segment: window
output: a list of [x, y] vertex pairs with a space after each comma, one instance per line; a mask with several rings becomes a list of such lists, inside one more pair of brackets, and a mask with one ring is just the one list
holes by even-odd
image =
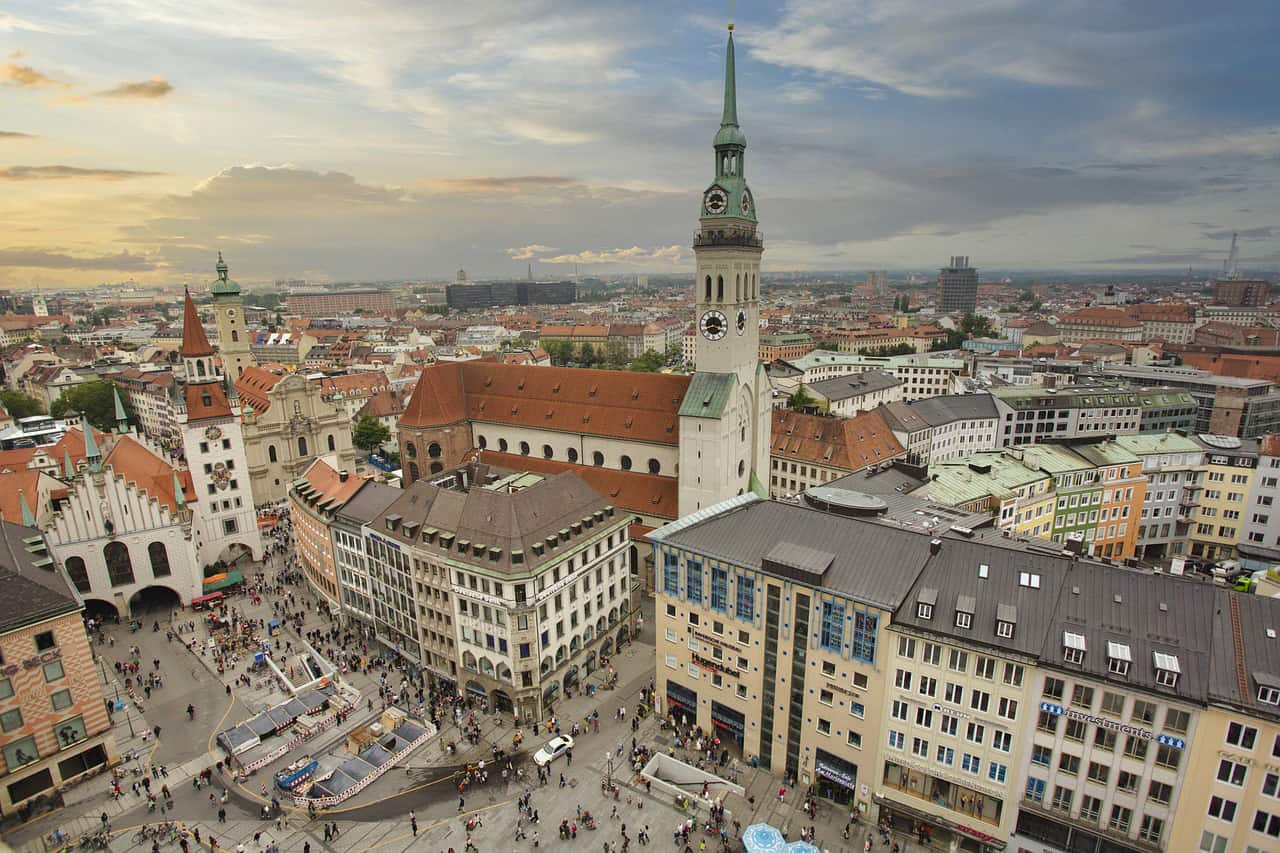
[[1012, 737], [1011, 733], [1002, 731], [997, 731], [993, 733], [992, 744], [993, 748], [999, 751], [1006, 752], [1011, 751], [1012, 743]]
[[916, 737], [913, 740], [912, 753], [917, 756], [923, 758], [928, 758], [929, 750], [929, 743], [927, 739]]
[[839, 653], [842, 648], [845, 614], [844, 606], [830, 601], [824, 601], [822, 607], [822, 622], [820, 640], [821, 647], [826, 650]]
[[1148, 750], [1148, 741], [1136, 736], [1130, 735], [1126, 739], [1124, 754], [1129, 757], [1138, 760], [1145, 760]]
[[107, 566], [109, 579], [112, 586], [120, 586], [134, 583], [134, 576], [130, 557], [127, 546], [123, 543], [118, 541], [107, 542], [103, 549], [104, 559]]
[[925, 620], [931, 620], [932, 617], [933, 605], [922, 602], [918, 603], [917, 612], [919, 618]]
[[988, 766], [988, 778], [992, 781], [1001, 784], [1005, 783], [1007, 776], [1007, 766], [996, 762], [991, 762]]
[[1049, 677], [1045, 679], [1043, 695], [1048, 698], [1060, 700], [1063, 698], [1065, 690], [1065, 682], [1060, 679]]
[[29, 736], [5, 745], [2, 750], [8, 769], [12, 771], [36, 761], [39, 757], [34, 736]]
[[909, 705], [905, 702], [896, 699], [892, 704], [891, 713], [892, 718], [904, 721], [908, 720], [909, 716]]
[[1135, 701], [1133, 710], [1131, 714], [1131, 719], [1140, 721], [1150, 725], [1154, 722], [1156, 707], [1153, 703], [1138, 700]]
[[299, 436], [297, 440], [298, 454], [300, 457], [304, 457], [308, 456], [308, 444], [305, 436]]
[[1042, 803], [1044, 798], [1045, 785], [1045, 781], [1032, 777], [1028, 777], [1025, 792], [1025, 797], [1032, 802]]
[[951, 704], [960, 705], [963, 701], [964, 687], [958, 684], [947, 682], [945, 687], [944, 696], [945, 701]]
[[1262, 793], [1266, 796], [1275, 798], [1280, 796], [1280, 774], [1270, 772], [1265, 775], [1262, 787]]
[[817, 729], [820, 734], [829, 735], [831, 731], [831, 724], [829, 720], [818, 718]]
[[1059, 756], [1058, 768], [1061, 772], [1077, 776], [1080, 764], [1080, 757], [1064, 753]]
[[980, 745], [984, 742], [985, 734], [985, 726], [978, 723], [971, 722], [967, 725], [966, 736], [966, 740], [976, 744]]
[[1246, 765], [1222, 758], [1217, 771], [1216, 778], [1221, 782], [1239, 787], [1243, 787], [1247, 774], [1247, 769]]
[[619, 464], [621, 469], [625, 471], [631, 470], [632, 466], [632, 461], [630, 457], [624, 454], [625, 455], [620, 456]]
[[847, 741], [848, 745], [857, 749], [862, 749], [862, 736], [858, 733], [851, 730], [847, 734]]
[[980, 656], [976, 658], [975, 673], [976, 676], [991, 681], [994, 677], [995, 664], [996, 662], [994, 658]]
[[1009, 720], [1016, 720], [1018, 705], [1018, 701], [1005, 697], [1001, 697], [999, 701], [997, 712], [999, 716]]
[[834, 695], [832, 691], [824, 689], [819, 691], [819, 702], [829, 706], [833, 705], [834, 699]]
[[954, 749], [943, 745], [939, 745], [935, 756], [936, 761], [947, 766], [952, 766], [954, 762], [954, 757], [955, 753]]
[[1134, 793], [1136, 792], [1140, 783], [1140, 776], [1130, 772], [1122, 770], [1118, 776], [1117, 785], [1117, 789], [1125, 792]]
[[79, 593], [91, 593], [91, 585], [87, 573], [85, 562], [81, 557], [73, 556], [67, 558], [64, 563], [64, 567], [69, 577]]
[[959, 672], [963, 672], [967, 671], [968, 653], [955, 649], [951, 649], [949, 656], [948, 668], [953, 671]]
[[916, 639], [899, 636], [898, 641], [898, 656], [907, 659], [914, 659], [916, 646]]
[[1144, 815], [1139, 832], [1139, 838], [1149, 842], [1159, 842], [1163, 833], [1164, 820], [1151, 815]]
[[940, 666], [941, 650], [941, 645], [926, 642], [923, 646], [923, 650], [922, 661], [933, 666]]
[[1113, 730], [1099, 726], [1094, 731], [1094, 744], [1095, 748], [1107, 751], [1114, 751], [1117, 738], [1117, 733]]
[[739, 619], [752, 621], [754, 613], [754, 578], [743, 575], [738, 575], [737, 582], [736, 607], [736, 614]]
[[940, 722], [940, 731], [944, 734], [955, 736], [958, 729], [958, 720], [954, 717], [946, 714], [942, 714]]
[[0, 678], [0, 699], [6, 699], [14, 695], [14, 693], [10, 679], [6, 678]]
[[171, 569], [165, 545], [161, 542], [152, 542], [148, 547], [148, 551], [153, 577], [159, 578], [172, 575]]
[[1101, 799], [1086, 795], [1082, 796], [1080, 816], [1082, 820], [1096, 822], [1098, 819], [1101, 811], [1102, 803]]
[[907, 691], [911, 690], [912, 680], [912, 672], [905, 670], [899, 669], [895, 671], [895, 687], [902, 690]]
[[1110, 767], [1098, 762], [1089, 762], [1087, 778], [1091, 781], [1106, 785], [1109, 776]]
[[1132, 810], [1128, 808], [1116, 805], [1112, 809], [1111, 816], [1109, 822], [1109, 828], [1117, 832], [1127, 833], [1132, 819]]
[[43, 672], [46, 683], [50, 683], [62, 679], [65, 675], [62, 662], [56, 660], [44, 665]]
[[728, 576], [726, 568], [712, 567], [711, 574], [712, 580], [711, 603], [712, 609], [726, 613], [728, 605]]
[[1181, 751], [1169, 745], [1159, 745], [1157, 748], [1157, 753], [1155, 761], [1156, 765], [1173, 770], [1177, 770], [1179, 766], [1181, 757]]
[[853, 658], [874, 664], [877, 641], [878, 617], [857, 610], [854, 615], [853, 643], [851, 651]]
[[955, 615], [955, 624], [957, 628], [963, 629], [967, 629], [971, 628], [972, 620], [972, 614], [958, 610]]
[[695, 560], [690, 559], [686, 561], [686, 596], [689, 601], [695, 602], [701, 604], [702, 600], [702, 582], [701, 563]]
[[971, 696], [970, 704], [972, 709], [987, 713], [989, 709], [990, 694], [984, 691], [974, 690]]
[[996, 627], [996, 632], [997, 636], [1007, 639], [1012, 638], [1014, 633], [1014, 623], [1006, 620], [997, 620]]
[[916, 726], [922, 728], [931, 728], [932, 724], [932, 710], [921, 707], [916, 709]]
[[1071, 705], [1088, 709], [1092, 709], [1094, 694], [1094, 689], [1077, 683], [1073, 688]]
[[850, 715], [860, 718], [865, 718], [865, 707], [863, 703], [854, 701], [850, 701], [849, 706]]
[[23, 724], [23, 716], [20, 709], [13, 709], [0, 713], [0, 731], [9, 732], [20, 728]]
[[1122, 718], [1125, 701], [1124, 695], [1105, 691], [1104, 690], [1102, 698], [1101, 711], [1109, 715]]
[[888, 746], [893, 749], [901, 751], [904, 747], [904, 737], [903, 733], [891, 730], [888, 733]]
[[1236, 722], [1231, 722], [1228, 727], [1226, 738], [1226, 743], [1247, 750], [1251, 751], [1254, 747], [1258, 731], [1253, 727]]
[[1050, 764], [1052, 757], [1052, 748], [1040, 745], [1034, 745], [1032, 749], [1030, 760], [1032, 764], [1046, 767]]
[[1052, 804], [1053, 809], [1066, 812], [1070, 811], [1073, 795], [1073, 791], [1069, 788], [1061, 786], [1055, 786]]
[[63, 710], [72, 705], [73, 701], [70, 689], [63, 689], [52, 694], [50, 698], [54, 710]]
[[1088, 730], [1088, 725], [1080, 720], [1068, 718], [1066, 727], [1065, 738], [1078, 742], [1083, 742]]
[[[269, 462], [274, 463], [278, 461], [278, 456], [276, 448], [274, 445], [268, 445], [267, 449], [268, 453]], [[406, 448], [411, 459], [415, 455], [412, 443], [409, 443]]]
[[920, 680], [919, 694], [931, 697], [936, 697], [936, 691], [937, 679], [932, 677], [922, 676]]
[[1227, 822], [1233, 822], [1237, 811], [1237, 802], [1215, 795], [1211, 797], [1208, 808], [1208, 815], [1213, 818]]
[[1272, 814], [1259, 810], [1255, 814], [1252, 826], [1253, 831], [1261, 833], [1274, 838], [1280, 838], [1280, 814]]
[[664, 591], [666, 594], [679, 596], [679, 557], [676, 553], [666, 552], [663, 554], [664, 560]]
[[1023, 682], [1024, 674], [1024, 666], [1010, 663], [1006, 663], [1004, 667], [1003, 680], [1005, 684], [1014, 687], [1021, 687]]

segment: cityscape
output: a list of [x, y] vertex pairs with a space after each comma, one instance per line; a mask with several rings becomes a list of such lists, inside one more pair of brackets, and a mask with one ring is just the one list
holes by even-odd
[[[1225, 23], [1180, 2], [1162, 27], [1090, 2], [1088, 28], [1035, 4], [785, 3], [781, 9], [662, 9], [669, 40], [653, 39], [654, 7], [405, 8], [375, 0], [356, 13], [336, 5], [20, 7], [1, 14], [3, 118], [0, 220], [0, 846], [18, 851], [516, 851], [541, 848], [779, 853], [1263, 853], [1280, 849], [1280, 263], [1271, 218], [1280, 136], [1240, 106], [1280, 18], [1261, 5]], [[1191, 47], [1192, 34], [1240, 36], [1236, 57], [1175, 69], [1149, 51]], [[1200, 90], [1233, 82], [1238, 99], [1204, 107]], [[913, 139], [933, 134], [948, 150], [925, 153]], [[976, 129], [958, 101], [988, 113]], [[1019, 147], [1041, 132], [1040, 160]]]

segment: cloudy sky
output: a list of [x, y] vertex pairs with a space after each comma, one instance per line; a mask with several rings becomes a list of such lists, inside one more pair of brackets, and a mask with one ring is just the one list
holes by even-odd
[[[461, 266], [477, 277], [538, 273], [690, 270], [699, 194], [709, 181], [722, 82], [726, 3], [695, 0], [615, 3], [598, 0], [361, 0], [11, 0], [0, 9], [0, 287], [208, 279], [219, 247], [242, 282], [299, 276], [319, 280], [442, 278]], [[738, 0], [739, 117], [749, 142], [746, 164], [766, 238], [767, 269], [928, 269], [959, 253], [988, 268], [1063, 269], [1208, 266], [1220, 263], [1233, 230], [1241, 232], [1243, 260], [1271, 268], [1280, 262], [1280, 52], [1280, 17], [1273, 0], [777, 0]]]

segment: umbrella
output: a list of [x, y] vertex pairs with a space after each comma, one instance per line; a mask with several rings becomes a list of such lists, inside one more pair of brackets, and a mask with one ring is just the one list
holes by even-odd
[[794, 841], [785, 845], [784, 849], [784, 853], [821, 853], [818, 847], [807, 842], [801, 841]]
[[747, 827], [743, 834], [742, 839], [749, 853], [783, 853], [786, 844], [779, 830], [771, 825], [763, 823], [757, 823]]

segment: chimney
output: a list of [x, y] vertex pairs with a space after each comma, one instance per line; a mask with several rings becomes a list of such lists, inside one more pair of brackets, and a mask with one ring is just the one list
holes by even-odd
[[940, 551], [942, 547], [942, 539], [935, 538], [930, 541], [930, 554], [935, 557]]
[[345, 469], [339, 471], [339, 478], [340, 482], [347, 482], [349, 478], [349, 471]]

